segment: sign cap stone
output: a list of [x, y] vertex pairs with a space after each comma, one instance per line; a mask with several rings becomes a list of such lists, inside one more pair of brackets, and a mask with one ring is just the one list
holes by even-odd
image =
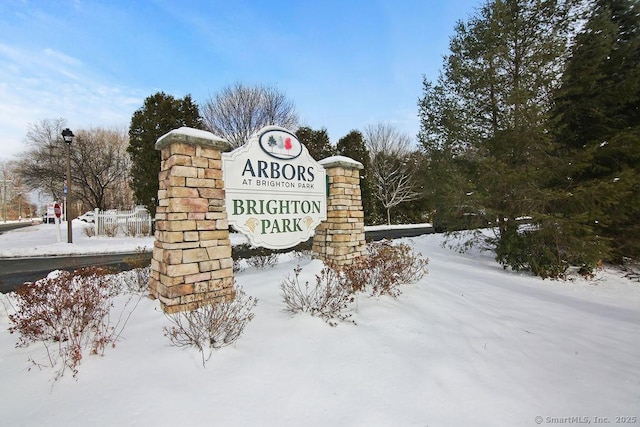
[[155, 145], [155, 150], [161, 150], [167, 146], [174, 143], [182, 143], [197, 146], [203, 146], [215, 148], [223, 151], [229, 148], [230, 144], [222, 138], [208, 131], [187, 127], [180, 127], [180, 128], [172, 130], [159, 138]]

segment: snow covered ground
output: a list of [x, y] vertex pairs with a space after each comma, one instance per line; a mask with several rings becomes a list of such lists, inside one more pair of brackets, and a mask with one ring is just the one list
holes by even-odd
[[73, 244], [67, 244], [67, 223], [63, 222], [60, 226], [56, 224], [40, 224], [13, 230], [0, 234], [0, 257], [21, 257], [51, 255], [63, 255], [93, 253], [112, 253], [134, 251], [138, 248], [152, 250], [154, 238], [150, 237], [131, 238], [127, 237], [89, 237], [83, 232], [83, 228], [90, 228], [94, 225], [77, 220], [73, 220], [72, 226], [73, 238]]
[[[104, 356], [85, 356], [76, 381], [69, 373], [53, 385], [54, 370], [31, 368], [27, 358], [45, 358], [41, 346], [15, 349], [16, 335], [9, 335], [7, 314], [0, 304], [0, 424], [8, 426], [111, 426], [485, 426], [529, 426], [587, 421], [593, 424], [640, 424], [640, 283], [625, 279], [621, 273], [607, 268], [593, 280], [551, 281], [503, 270], [488, 253], [474, 252], [463, 254], [442, 247], [443, 235], [434, 234], [403, 240], [430, 259], [428, 274], [416, 284], [404, 286], [399, 298], [359, 296], [352, 315], [357, 324], [343, 323], [333, 328], [322, 320], [302, 314], [291, 317], [284, 312], [278, 285], [300, 261], [306, 275], [319, 271], [319, 263], [282, 254], [276, 267], [261, 271], [250, 267], [236, 275], [237, 284], [259, 299], [253, 320], [235, 345], [215, 351], [204, 368], [197, 350], [171, 347], [162, 329], [169, 324], [156, 301], [142, 299], [116, 347], [107, 349]], [[0, 256], [67, 250], [88, 252], [90, 246], [131, 250], [153, 244], [151, 239], [89, 239], [77, 233], [73, 245], [55, 242], [54, 225], [40, 225], [37, 229], [17, 230], [0, 235]]]

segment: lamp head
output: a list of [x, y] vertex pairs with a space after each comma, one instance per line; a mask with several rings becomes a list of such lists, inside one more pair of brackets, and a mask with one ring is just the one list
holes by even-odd
[[71, 144], [74, 137], [74, 135], [72, 131], [68, 128], [67, 128], [62, 131], [62, 136], [65, 143], [70, 144]]

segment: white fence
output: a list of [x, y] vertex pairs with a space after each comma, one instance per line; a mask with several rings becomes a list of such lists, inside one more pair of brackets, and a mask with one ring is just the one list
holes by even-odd
[[100, 211], [97, 207], [94, 211], [94, 221], [95, 235], [99, 236], [101, 235], [114, 236], [118, 234], [123, 234], [127, 236], [147, 236], [151, 234], [152, 226], [152, 219], [150, 214], [145, 208], [137, 208], [130, 210], [116, 210]]

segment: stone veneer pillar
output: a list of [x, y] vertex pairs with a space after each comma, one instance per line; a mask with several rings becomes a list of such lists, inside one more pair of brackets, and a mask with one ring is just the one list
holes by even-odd
[[318, 162], [326, 169], [328, 184], [327, 209], [327, 220], [322, 222], [315, 230], [312, 249], [314, 258], [323, 260], [339, 267], [350, 264], [353, 260], [363, 255], [366, 246], [364, 226], [364, 216], [360, 186], [360, 169], [364, 169], [361, 163], [345, 156], [333, 156]]
[[228, 148], [228, 143], [209, 132], [184, 127], [171, 131], [158, 139], [155, 148], [161, 151], [161, 171], [159, 175], [158, 205], [156, 213], [156, 227], [149, 288], [151, 298], [158, 298], [164, 311], [168, 313], [192, 310], [207, 304], [231, 299], [234, 295], [233, 263], [224, 198], [221, 152]]

